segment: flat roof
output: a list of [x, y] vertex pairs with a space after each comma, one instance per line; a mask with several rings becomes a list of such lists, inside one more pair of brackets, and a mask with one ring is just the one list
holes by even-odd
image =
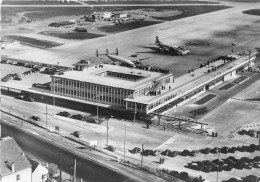
[[[248, 55], [242, 56], [235, 54], [228, 55], [231, 56], [237, 58], [236, 60], [229, 63], [227, 63], [222, 67], [216, 69], [216, 71], [212, 71], [208, 74], [208, 70], [219, 66], [224, 63], [224, 60], [218, 60], [205, 66], [206, 67], [199, 68], [194, 70], [194, 72], [188, 73], [174, 79], [174, 83], [168, 83], [166, 88], [165, 90], [161, 90], [161, 94], [154, 96], [141, 96], [133, 98], [128, 98], [125, 100], [140, 103], [149, 104], [157, 100], [159, 100], [165, 97], [171, 93], [171, 94], [180, 92], [184, 93], [185, 90], [191, 90], [193, 89], [191, 88], [196, 88], [197, 86], [201, 86], [211, 79], [215, 79], [230, 71], [232, 71], [240, 65], [248, 61]], [[171, 89], [168, 88], [171, 87]]]
[[[147, 85], [152, 84], [155, 80], [163, 78], [166, 74], [156, 72], [152, 72], [138, 69], [125, 67], [114, 65], [102, 64], [102, 67], [97, 66], [97, 68], [85, 70], [83, 71], [70, 71], [66, 72], [62, 75], [54, 75], [53, 77], [59, 78], [63, 78], [85, 82], [91, 83], [94, 84], [107, 86], [120, 88], [130, 90], [136, 90], [146, 86]], [[133, 75], [142, 77], [144, 78], [139, 79], [136, 81], [134, 81], [123, 79], [111, 77], [107, 77], [99, 76], [100, 73], [107, 72], [107, 71], [111, 72], [115, 72], [125, 74]], [[169, 74], [167, 75], [171, 75], [173, 74]]]

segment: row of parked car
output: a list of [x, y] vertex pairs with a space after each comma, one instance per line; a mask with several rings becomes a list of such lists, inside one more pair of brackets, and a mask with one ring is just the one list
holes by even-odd
[[[148, 155], [154, 156], [159, 154], [170, 157], [174, 157], [178, 155], [185, 156], [189, 156], [193, 157], [198, 155], [200, 153], [204, 154], [208, 154], [210, 153], [215, 154], [219, 152], [224, 154], [231, 153], [235, 153], [236, 151], [243, 152], [249, 152], [260, 151], [260, 146], [258, 145], [252, 144], [248, 146], [229, 147], [227, 147], [225, 146], [220, 148], [216, 147], [212, 148], [205, 148], [200, 150], [196, 150], [188, 151], [190, 150], [176, 151], [172, 151], [168, 149], [164, 150], [165, 151], [157, 150], [156, 151], [150, 150], [145, 150], [145, 154]], [[129, 153], [136, 154], [141, 152], [141, 149], [137, 147], [128, 151], [131, 152]]]
[[[78, 120], [85, 121], [89, 123], [96, 123], [96, 120], [93, 118], [89, 116], [84, 116], [80, 114], [77, 114], [73, 115], [66, 111], [63, 111], [56, 114], [63, 117], [67, 117], [69, 118]], [[99, 121], [100, 122], [102, 122], [101, 118]]]
[[240, 158], [242, 159], [236, 159], [235, 157], [231, 156], [229, 157], [221, 160], [217, 159], [210, 161], [209, 160], [193, 162], [187, 164], [185, 167], [195, 170], [202, 171], [207, 173], [211, 172], [220, 171], [218, 172], [225, 171], [231, 171], [233, 168], [241, 170], [244, 169], [260, 168], [260, 156], [257, 156], [252, 159], [245, 157]]
[[21, 74], [16, 73], [14, 74], [9, 74], [5, 76], [1, 79], [2, 82], [6, 82], [10, 80], [22, 80], [21, 75]]
[[260, 135], [260, 131], [254, 130], [240, 130], [239, 129], [238, 134], [243, 135], [247, 135], [251, 137], [258, 137]]

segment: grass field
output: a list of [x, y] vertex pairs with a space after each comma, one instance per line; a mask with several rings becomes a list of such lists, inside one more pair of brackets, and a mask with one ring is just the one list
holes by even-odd
[[219, 90], [227, 90], [233, 87], [234, 85], [235, 84], [231, 84], [229, 83], [225, 85], [218, 89]]
[[217, 97], [215, 96], [217, 95], [209, 94], [207, 95], [194, 103], [194, 104], [201, 105], [202, 105], [209, 101], [215, 97]]
[[41, 40], [33, 38], [20, 36], [12, 35], [7, 35], [9, 36], [5, 36], [5, 38], [13, 40], [16, 40], [25, 45], [26, 45], [42, 48], [49, 48], [58, 46], [63, 45], [55, 42], [43, 40]]
[[[67, 8], [61, 7], [11, 7], [13, 8], [7, 7], [2, 7], [1, 13], [2, 17], [3, 20], [7, 18], [9, 17], [7, 16], [13, 15], [13, 17], [16, 13], [23, 12], [28, 12], [24, 15], [28, 18], [35, 19], [42, 19], [59, 16], [83, 15], [87, 15], [96, 12], [109, 11], [113, 12], [118, 11], [126, 11], [139, 9], [143, 9], [144, 7], [133, 6], [127, 7], [122, 7], [118, 6], [120, 7], [107, 7], [103, 10], [102, 7], [92, 7], [94, 8], [86, 7], [65, 7]], [[146, 8], [151, 8], [155, 10], [155, 11], [170, 10], [174, 10], [181, 11], [184, 13], [183, 14], [172, 17], [157, 17], [157, 19], [166, 20], [168, 21], [196, 15], [210, 12], [228, 8], [229, 7], [223, 6], [201, 6], [197, 7], [191, 6], [177, 6], [155, 7], [151, 7], [147, 6]]]
[[103, 35], [91, 33], [83, 32], [75, 32], [65, 33], [59, 32], [43, 31], [45, 32], [40, 32], [40, 34], [47, 35], [60, 38], [67, 39], [82, 39], [80, 40], [87, 39], [91, 39], [103, 36]]
[[2, 4], [5, 5], [75, 5], [79, 4], [78, 5], [80, 4], [77, 2], [72, 2], [74, 1], [69, 2], [65, 2], [53, 1], [40, 1], [34, 0], [28, 1], [24, 1], [20, 0], [22, 1], [3, 1]]
[[260, 9], [250, 9], [252, 10], [243, 11], [243, 13], [247, 14], [260, 16]]
[[132, 21], [130, 22], [123, 22], [122, 24], [116, 25], [109, 25], [101, 27], [99, 27], [100, 30], [104, 32], [111, 33], [116, 33], [129, 30], [139, 28], [146, 26], [157, 24], [162, 22], [158, 21]]
[[186, 0], [182, 1], [155, 1], [149, 0], [151, 1], [109, 1], [105, 3], [101, 2], [99, 2], [89, 1], [88, 4], [93, 4], [91, 5], [100, 4], [218, 4], [219, 2], [200, 1], [190, 1]]

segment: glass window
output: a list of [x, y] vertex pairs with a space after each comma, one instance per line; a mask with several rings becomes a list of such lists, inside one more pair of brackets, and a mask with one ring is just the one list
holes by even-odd
[[20, 179], [20, 175], [18, 175], [20, 174], [16, 175], [16, 181], [19, 181]]

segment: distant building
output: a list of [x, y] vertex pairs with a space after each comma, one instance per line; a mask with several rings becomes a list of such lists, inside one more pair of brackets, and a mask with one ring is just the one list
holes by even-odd
[[1, 42], [1, 49], [14, 48], [20, 47], [20, 42], [16, 41], [12, 41], [14, 42]]
[[0, 138], [1, 145], [0, 143], [1, 148], [0, 153], [0, 181], [3, 182], [32, 182], [32, 166], [24, 153], [13, 138], [11, 137]]
[[101, 17], [101, 18], [106, 19], [111, 18], [113, 14], [112, 12], [104, 12]]
[[32, 182], [43, 182], [47, 181], [48, 177], [48, 170], [45, 166], [38, 162], [34, 160], [29, 158], [29, 160], [32, 165]]

